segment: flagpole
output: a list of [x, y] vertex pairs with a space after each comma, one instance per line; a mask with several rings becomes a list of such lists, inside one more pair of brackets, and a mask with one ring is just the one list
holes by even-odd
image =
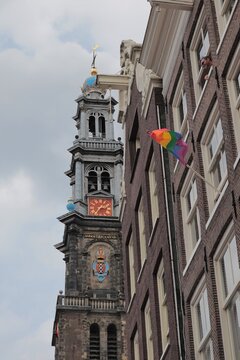
[[112, 122], [112, 105], [111, 101], [112, 103], [112, 98], [111, 87], [109, 88], [110, 94], [110, 106], [109, 110], [110, 114], [110, 122]]
[[187, 168], [194, 172], [196, 175], [197, 176], [201, 179], [207, 184], [211, 187], [217, 192], [220, 194], [221, 193], [214, 185], [209, 182], [194, 169], [194, 168], [187, 164], [185, 164]]

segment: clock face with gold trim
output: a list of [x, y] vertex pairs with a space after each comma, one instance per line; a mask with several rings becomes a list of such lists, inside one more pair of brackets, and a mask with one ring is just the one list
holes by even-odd
[[112, 199], [102, 198], [96, 198], [92, 197], [88, 199], [88, 215], [95, 216], [112, 216]]

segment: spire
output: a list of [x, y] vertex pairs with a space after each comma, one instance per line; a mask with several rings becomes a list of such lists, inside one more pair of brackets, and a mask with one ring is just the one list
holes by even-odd
[[91, 66], [91, 75], [97, 75], [97, 70], [95, 64], [97, 53], [96, 54], [96, 49], [100, 47], [99, 46], [97, 43], [93, 48], [92, 50], [93, 52], [93, 58]]

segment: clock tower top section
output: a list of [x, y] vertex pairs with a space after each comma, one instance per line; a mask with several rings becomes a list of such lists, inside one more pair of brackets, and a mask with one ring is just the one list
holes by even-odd
[[68, 207], [69, 212], [73, 210], [85, 216], [102, 217], [100, 216], [116, 217], [119, 215], [120, 199], [120, 191], [122, 175], [123, 153], [123, 145], [120, 138], [114, 140], [114, 121], [113, 116], [117, 102], [111, 95], [97, 85], [96, 80], [97, 70], [95, 66], [96, 53], [94, 52], [90, 75], [84, 82], [82, 88], [82, 94], [76, 99], [77, 105], [77, 110], [76, 115], [72, 118], [75, 120], [78, 133], [75, 137], [73, 144], [69, 151], [72, 155], [72, 160], [70, 170], [65, 173], [71, 178], [73, 207]]

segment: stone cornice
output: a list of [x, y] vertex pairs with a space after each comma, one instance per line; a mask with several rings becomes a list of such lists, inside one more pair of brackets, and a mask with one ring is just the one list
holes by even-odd
[[[180, 50], [188, 19], [190, 12], [181, 10], [180, 1], [155, 1], [160, 5], [152, 7], [145, 35], [141, 53], [140, 62], [145, 68], [150, 69], [163, 80], [163, 89], [169, 85], [170, 77], [171, 73], [176, 61], [176, 59]], [[165, 6], [170, 2], [172, 6]], [[179, 6], [174, 6], [175, 2]]]

